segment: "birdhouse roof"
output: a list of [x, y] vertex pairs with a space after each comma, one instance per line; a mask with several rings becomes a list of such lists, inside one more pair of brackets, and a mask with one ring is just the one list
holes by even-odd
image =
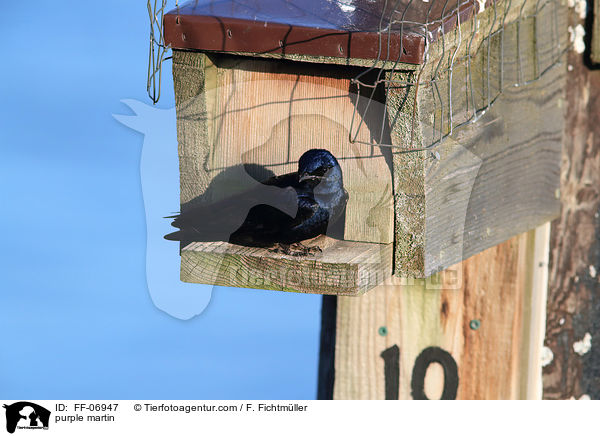
[[432, 42], [456, 26], [458, 15], [461, 23], [469, 19], [486, 1], [468, 0], [305, 0], [298, 2], [286, 0], [200, 0], [189, 2], [165, 15], [165, 40], [172, 48], [223, 52], [305, 56], [376, 60], [417, 64], [424, 62], [426, 41]]

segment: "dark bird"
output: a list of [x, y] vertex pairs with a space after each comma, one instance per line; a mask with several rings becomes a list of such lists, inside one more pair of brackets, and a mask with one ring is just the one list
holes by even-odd
[[348, 197], [343, 185], [342, 171], [336, 159], [329, 151], [321, 149], [312, 149], [303, 154], [299, 160], [297, 172], [272, 177], [248, 191], [206, 206], [201, 206], [185, 211], [174, 217], [173, 226], [179, 228], [179, 231], [166, 235], [165, 239], [189, 242], [196, 241], [214, 241], [221, 240], [240, 245], [249, 246], [270, 247], [279, 244], [285, 254], [306, 254], [311, 251], [299, 242], [327, 233], [328, 229], [343, 217]]

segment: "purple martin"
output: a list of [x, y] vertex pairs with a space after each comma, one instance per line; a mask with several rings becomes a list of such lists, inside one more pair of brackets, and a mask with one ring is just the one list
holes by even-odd
[[[306, 254], [311, 251], [302, 246], [301, 242], [328, 233], [328, 230], [344, 216], [348, 195], [344, 188], [342, 171], [337, 160], [329, 151], [322, 149], [311, 149], [302, 155], [298, 163], [298, 171], [280, 176], [274, 176], [251, 189], [245, 192], [209, 205], [196, 207], [169, 218], [175, 218], [172, 224], [178, 231], [165, 236], [166, 239], [189, 242], [198, 241], [227, 241], [234, 244], [246, 246], [269, 247], [279, 244], [285, 254]], [[300, 249], [290, 250], [291, 245], [299, 245]]]

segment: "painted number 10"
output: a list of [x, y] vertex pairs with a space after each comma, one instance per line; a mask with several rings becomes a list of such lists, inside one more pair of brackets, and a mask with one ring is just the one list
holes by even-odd
[[[446, 351], [438, 347], [428, 347], [422, 351], [415, 361], [411, 379], [411, 393], [414, 400], [426, 400], [428, 399], [424, 391], [426, 373], [430, 365], [435, 362], [442, 366], [444, 374], [444, 387], [441, 399], [450, 400], [456, 399], [459, 379], [457, 365], [453, 357]], [[383, 351], [380, 356], [384, 359], [385, 388], [385, 400], [396, 400], [399, 398], [400, 374], [400, 351], [399, 346], [395, 345]]]

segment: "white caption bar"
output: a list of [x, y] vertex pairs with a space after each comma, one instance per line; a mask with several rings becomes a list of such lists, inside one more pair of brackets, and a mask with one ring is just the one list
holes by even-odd
[[505, 402], [365, 401], [119, 401], [55, 401], [33, 400], [0, 400], [4, 407], [0, 414], [0, 434], [31, 435], [100, 435], [141, 434], [145, 436], [158, 435], [293, 435], [332, 434], [389, 435], [466, 435], [505, 435], [509, 433], [555, 435], [576, 434], [591, 430], [595, 425], [593, 421], [597, 403], [588, 401], [538, 402]]

